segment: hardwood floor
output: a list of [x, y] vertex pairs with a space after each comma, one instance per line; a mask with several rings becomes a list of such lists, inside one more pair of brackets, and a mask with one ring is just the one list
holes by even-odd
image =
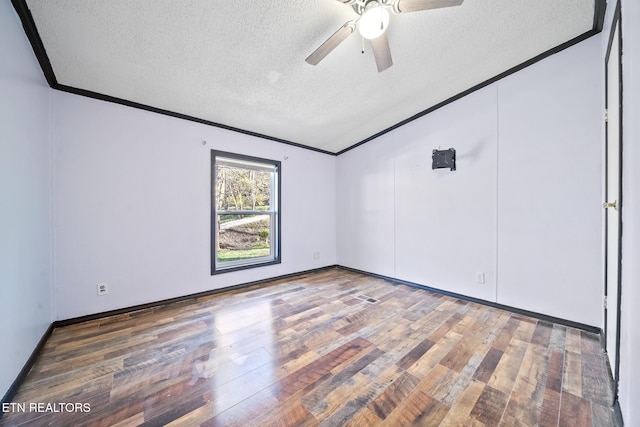
[[1, 425], [52, 425], [291, 426], [463, 426], [614, 426], [606, 358], [600, 349], [599, 337], [593, 334], [336, 268], [268, 284], [56, 329], [14, 400], [14, 410], [0, 419]]

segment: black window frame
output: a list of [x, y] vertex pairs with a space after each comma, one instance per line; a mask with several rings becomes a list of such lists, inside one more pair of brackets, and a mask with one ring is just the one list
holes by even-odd
[[[210, 250], [211, 260], [211, 275], [219, 274], [277, 264], [281, 264], [281, 172], [281, 162], [275, 160], [217, 150], [211, 150], [211, 186], [210, 190], [211, 204], [211, 215], [210, 219], [211, 235], [211, 246]], [[273, 259], [264, 260], [258, 259], [254, 262], [249, 262], [243, 264], [221, 267], [217, 259], [217, 216], [218, 216], [216, 204], [216, 160], [218, 157], [242, 161], [272, 165], [275, 167], [276, 173], [275, 185], [276, 187], [276, 200], [274, 212], [274, 220], [272, 225], [275, 229], [273, 250], [274, 254]]]

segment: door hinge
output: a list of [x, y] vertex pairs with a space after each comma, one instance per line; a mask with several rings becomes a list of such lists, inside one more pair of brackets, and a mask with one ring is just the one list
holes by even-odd
[[608, 123], [608, 109], [605, 109], [604, 112], [604, 119], [605, 123]]
[[603, 301], [603, 306], [605, 310], [608, 309], [608, 297], [606, 296], [604, 296]]

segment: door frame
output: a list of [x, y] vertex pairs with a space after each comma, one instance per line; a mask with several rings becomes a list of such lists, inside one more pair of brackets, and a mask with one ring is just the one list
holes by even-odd
[[[623, 199], [623, 136], [622, 132], [623, 126], [623, 95], [622, 62], [623, 51], [621, 5], [619, 0], [617, 0], [606, 52], [604, 64], [605, 74], [605, 108], [609, 111], [608, 99], [609, 89], [609, 78], [608, 65], [616, 31], [618, 28], [618, 88], [619, 116], [616, 124], [619, 128], [619, 161], [618, 176], [619, 182], [618, 195], [616, 195], [618, 214], [618, 232], [619, 236], [617, 244], [618, 248], [617, 271], [617, 294], [617, 302], [616, 307], [604, 307], [604, 348], [606, 352], [608, 339], [608, 309], [616, 309], [616, 329], [614, 366], [610, 366], [613, 379], [613, 403], [618, 402], [619, 377], [620, 369], [621, 305], [622, 285], [621, 281], [622, 265], [622, 245], [623, 223], [622, 219]], [[604, 227], [604, 297], [608, 297], [609, 287], [607, 272], [609, 263], [607, 246], [608, 230], [607, 219], [609, 210], [605, 208]], [[604, 194], [605, 203], [609, 201], [608, 186], [608, 147], [609, 141], [608, 126], [612, 124], [607, 121], [605, 125]]]

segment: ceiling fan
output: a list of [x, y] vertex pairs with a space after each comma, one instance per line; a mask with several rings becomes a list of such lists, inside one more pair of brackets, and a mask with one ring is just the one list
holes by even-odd
[[393, 64], [386, 32], [390, 20], [389, 10], [397, 14], [427, 10], [461, 5], [464, 0], [336, 0], [347, 5], [351, 5], [359, 16], [357, 19], [348, 21], [341, 27], [308, 57], [304, 60], [311, 65], [316, 65], [343, 41], [358, 28], [363, 38], [370, 40], [378, 72], [384, 71]]

